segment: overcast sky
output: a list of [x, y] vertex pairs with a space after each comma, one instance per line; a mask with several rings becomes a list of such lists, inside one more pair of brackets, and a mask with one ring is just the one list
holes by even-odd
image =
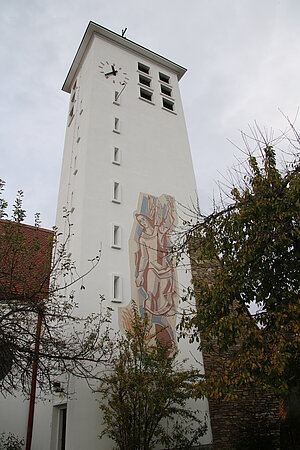
[[126, 0], [0, 0], [0, 55], [1, 59], [0, 146], [0, 177], [6, 181], [6, 196], [11, 203], [18, 189], [23, 189], [25, 194], [24, 206], [28, 212], [27, 223], [32, 223], [34, 211], [41, 212], [43, 226], [50, 227], [54, 224], [69, 96], [60, 89], [88, 23], [92, 20], [118, 33], [127, 26], [126, 37], [189, 69], [180, 84], [199, 193], [200, 205], [205, 212], [209, 211], [213, 192], [217, 192], [216, 182], [234, 162], [238, 151], [228, 140], [240, 143], [239, 130], [245, 130], [256, 121], [263, 127], [271, 127], [276, 131], [287, 127], [279, 108], [294, 121], [300, 102], [300, 0], [154, 0], [148, 1]]

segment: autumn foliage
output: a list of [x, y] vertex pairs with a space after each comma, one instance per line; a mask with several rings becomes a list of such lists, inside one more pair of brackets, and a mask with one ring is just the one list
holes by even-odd
[[[217, 398], [231, 398], [236, 388], [252, 385], [277, 392], [283, 392], [299, 381], [300, 313], [299, 289], [300, 283], [300, 230], [299, 225], [300, 201], [299, 137], [295, 131], [295, 140], [289, 142], [293, 147], [293, 156], [283, 169], [278, 169], [275, 147], [258, 131], [254, 140], [258, 150], [254, 153], [248, 152], [247, 160], [237, 182], [231, 187], [227, 204], [223, 202], [209, 215], [205, 216], [198, 212], [196, 222], [187, 222], [187, 230], [178, 253], [190, 253], [192, 259], [193, 279], [193, 288], [187, 293], [186, 300], [190, 300], [196, 296], [196, 308], [192, 307], [183, 317], [180, 330], [193, 340], [201, 338], [201, 346], [206, 352], [214, 351], [224, 356], [221, 367], [207, 379], [206, 393]], [[213, 266], [206, 270], [207, 262], [213, 262]], [[198, 392], [203, 392], [201, 383]]]

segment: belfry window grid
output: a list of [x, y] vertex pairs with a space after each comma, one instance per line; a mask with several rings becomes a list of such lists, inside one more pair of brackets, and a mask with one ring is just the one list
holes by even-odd
[[140, 86], [139, 91], [139, 97], [141, 100], [145, 100], [150, 103], [153, 103], [153, 98], [152, 79], [151, 74], [150, 67], [140, 62], [138, 62], [138, 85]]

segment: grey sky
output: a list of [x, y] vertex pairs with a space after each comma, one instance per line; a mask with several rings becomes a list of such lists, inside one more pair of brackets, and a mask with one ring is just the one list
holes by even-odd
[[69, 97], [60, 89], [89, 20], [94, 21], [116, 32], [128, 26], [126, 37], [186, 67], [188, 71], [181, 81], [181, 91], [199, 191], [200, 205], [205, 212], [209, 210], [213, 192], [217, 192], [215, 181], [235, 163], [234, 154], [239, 153], [227, 139], [240, 143], [239, 130], [246, 130], [255, 120], [263, 127], [272, 127], [276, 131], [287, 126], [278, 108], [294, 120], [300, 103], [300, 67], [299, 60], [300, 38], [300, 0], [173, 0], [142, 2], [135, 0], [104, 1], [100, 0], [0, 0], [0, 55], [1, 59], [0, 108], [0, 177], [7, 182], [6, 192], [9, 202], [13, 200], [18, 189], [23, 189], [25, 193], [24, 205], [28, 212], [27, 222], [32, 222], [35, 210], [41, 212], [43, 225], [49, 227], [54, 224], [66, 119]]

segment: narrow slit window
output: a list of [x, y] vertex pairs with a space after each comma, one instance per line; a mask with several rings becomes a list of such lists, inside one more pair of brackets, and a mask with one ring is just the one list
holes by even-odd
[[170, 84], [170, 77], [160, 72], [159, 73], [159, 80], [165, 83]]
[[140, 97], [151, 102], [152, 100], [152, 94], [153, 96], [152, 92], [146, 90], [142, 88], [140, 88]]
[[71, 122], [74, 116], [74, 105], [73, 105], [70, 110], [69, 115], [69, 123]]
[[114, 147], [113, 150], [113, 161], [111, 161], [115, 164], [120, 165], [120, 158], [121, 160], [120, 155], [120, 149], [118, 147]]
[[150, 67], [147, 66], [142, 63], [139, 62], [138, 65], [138, 70], [144, 73], [149, 74], [150, 72]]
[[115, 225], [114, 223], [113, 228], [112, 243], [112, 247], [119, 248], [120, 250], [121, 246], [121, 228], [119, 225]]
[[75, 175], [76, 175], [78, 171], [77, 166], [77, 156], [74, 157], [74, 161], [73, 170], [74, 168], [73, 173]]
[[151, 79], [142, 75], [139, 75], [139, 83], [144, 85], [148, 87], [152, 86], [151, 85]]
[[119, 118], [115, 117], [114, 122], [114, 131], [119, 133], [120, 131], [120, 122]]
[[172, 96], [172, 89], [166, 86], [162, 85], [161, 86], [161, 93], [170, 97]]
[[71, 193], [70, 208], [70, 212], [73, 213], [75, 209], [74, 204], [74, 192]]
[[120, 196], [121, 198], [120, 192], [121, 190], [120, 183], [115, 181], [113, 184], [113, 199], [111, 199], [115, 202], [120, 203]]
[[112, 300], [115, 302], [121, 302], [122, 300], [122, 280], [120, 276], [121, 275], [113, 274], [112, 287]]
[[163, 99], [163, 107], [171, 111], [174, 111], [174, 103], [164, 98]]
[[114, 102], [119, 104], [119, 99], [120, 95], [119, 91], [115, 91], [114, 94]]
[[77, 80], [76, 80], [72, 88], [71, 95], [71, 102], [74, 103], [76, 98], [76, 94]]
[[75, 105], [76, 96], [76, 92], [77, 80], [76, 80], [71, 91], [71, 95], [69, 111], [69, 117], [68, 124], [69, 126], [74, 116], [75, 112], [74, 103]]

